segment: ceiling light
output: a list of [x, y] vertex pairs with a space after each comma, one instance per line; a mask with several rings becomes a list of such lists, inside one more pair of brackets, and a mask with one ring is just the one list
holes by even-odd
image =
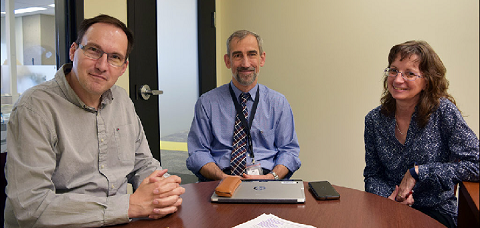
[[55, 6], [55, 4], [51, 4], [47, 6], [54, 8]]
[[46, 10], [46, 8], [40, 7], [27, 7], [29, 8], [25, 8], [14, 10], [14, 13], [17, 14], [27, 13], [39, 11]]

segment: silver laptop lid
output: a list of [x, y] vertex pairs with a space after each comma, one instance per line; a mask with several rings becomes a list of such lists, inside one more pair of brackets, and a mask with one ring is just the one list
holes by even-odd
[[243, 180], [234, 193], [232, 197], [221, 197], [213, 193], [211, 197], [211, 202], [226, 203], [304, 203], [305, 199], [304, 186], [303, 181], [299, 180]]

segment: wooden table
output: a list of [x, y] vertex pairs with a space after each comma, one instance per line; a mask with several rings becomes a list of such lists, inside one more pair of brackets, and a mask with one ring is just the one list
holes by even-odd
[[186, 189], [186, 193], [182, 195], [183, 201], [182, 205], [177, 212], [161, 219], [155, 220], [138, 220], [127, 224], [115, 226], [116, 227], [153, 227], [157, 228], [164, 227], [174, 228], [179, 227], [192, 227], [196, 228], [207, 227], [232, 227], [248, 221], [257, 217], [263, 213], [270, 213], [284, 219], [318, 227], [366, 227], [370, 228], [401, 227], [427, 227], [431, 228], [444, 226], [428, 216], [408, 206], [397, 203], [386, 198], [362, 191], [338, 186], [334, 186], [341, 196], [339, 200], [325, 201], [316, 201], [309, 191], [305, 181], [306, 202], [302, 204], [229, 204], [211, 203], [210, 198], [218, 182], [205, 182], [182, 185]]
[[480, 183], [476, 182], [460, 182], [459, 196], [458, 215], [457, 222], [458, 228], [467, 227], [479, 227], [480, 223], [479, 214], [480, 216], [479, 207], [479, 189]]

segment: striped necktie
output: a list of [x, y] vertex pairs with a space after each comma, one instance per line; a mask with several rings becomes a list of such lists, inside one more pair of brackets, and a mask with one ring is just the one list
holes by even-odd
[[[233, 143], [233, 150], [231, 156], [230, 166], [232, 175], [240, 175], [244, 173], [246, 166], [247, 141], [246, 130], [242, 124], [237, 112], [236, 119], [234, 128]], [[247, 99], [251, 97], [249, 93], [242, 93], [240, 96], [241, 103], [243, 115], [244, 115], [246, 120], [248, 120], [248, 111], [246, 105]]]

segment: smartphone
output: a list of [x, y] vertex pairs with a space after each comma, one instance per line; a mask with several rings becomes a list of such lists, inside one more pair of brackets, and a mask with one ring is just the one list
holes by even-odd
[[332, 185], [327, 181], [318, 181], [316, 182], [309, 182], [308, 184], [309, 188], [313, 195], [317, 200], [326, 200], [339, 199], [340, 197], [339, 193], [338, 193]]

